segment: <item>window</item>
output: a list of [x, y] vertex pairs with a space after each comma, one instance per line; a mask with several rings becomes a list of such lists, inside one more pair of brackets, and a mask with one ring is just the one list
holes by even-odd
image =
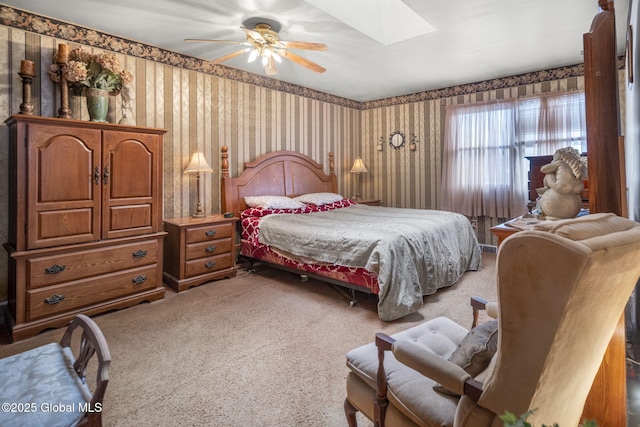
[[527, 164], [524, 156], [552, 154], [559, 148], [571, 146], [581, 151], [586, 151], [586, 141], [584, 96], [583, 92], [577, 92], [541, 97], [450, 107], [446, 111], [442, 187], [442, 208], [471, 216], [489, 216], [499, 218], [511, 218], [526, 212], [527, 192]]
[[583, 92], [575, 92], [522, 100], [518, 101], [518, 113], [521, 118], [519, 133], [525, 145], [525, 156], [552, 155], [558, 148], [573, 147], [582, 153], [587, 151], [586, 140], [585, 105]]

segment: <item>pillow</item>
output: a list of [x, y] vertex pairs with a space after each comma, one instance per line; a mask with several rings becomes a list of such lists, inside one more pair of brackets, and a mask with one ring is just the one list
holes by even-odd
[[349, 199], [345, 198], [333, 203], [326, 204], [321, 206], [317, 206], [316, 209], [319, 211], [324, 211], [336, 209], [351, 206], [357, 204], [357, 203]]
[[257, 218], [272, 214], [298, 214], [314, 212], [312, 208], [304, 204], [302, 208], [290, 209], [278, 209], [258, 207], [251, 207], [241, 212], [240, 217], [242, 219], [253, 217], [257, 217]]
[[248, 196], [244, 197], [245, 203], [250, 207], [260, 207], [274, 209], [294, 209], [303, 208], [305, 205], [302, 203], [286, 196]]
[[313, 204], [317, 206], [321, 206], [327, 204], [337, 202], [343, 199], [343, 196], [335, 193], [327, 192], [322, 192], [318, 193], [311, 193], [295, 197], [294, 200], [305, 203]]
[[[475, 327], [468, 333], [448, 359], [450, 361], [461, 367], [473, 378], [474, 378], [486, 369], [491, 361], [497, 350], [498, 330], [498, 320], [490, 320]], [[445, 394], [458, 396], [458, 394], [450, 391], [437, 383], [433, 388], [437, 391], [441, 392]]]

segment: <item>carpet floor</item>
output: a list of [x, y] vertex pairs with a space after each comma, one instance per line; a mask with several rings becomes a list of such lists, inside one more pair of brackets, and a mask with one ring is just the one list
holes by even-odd
[[[393, 322], [383, 322], [377, 317], [375, 296], [358, 294], [358, 305], [350, 308], [345, 291], [315, 280], [301, 281], [298, 275], [258, 265], [254, 275], [240, 269], [236, 278], [212, 282], [177, 294], [168, 289], [164, 300], [116, 311], [93, 317], [106, 335], [112, 357], [110, 380], [105, 397], [103, 420], [104, 426], [214, 426], [229, 427], [346, 426], [343, 408], [346, 374], [345, 355], [349, 350], [373, 340], [377, 331], [392, 334], [443, 314], [469, 329], [472, 318], [469, 298], [475, 294], [491, 301], [496, 298], [494, 274], [496, 254], [484, 253], [482, 270], [468, 273], [454, 285], [424, 298], [424, 306], [417, 312]], [[0, 346], [0, 358], [60, 339], [63, 330], [56, 329], [13, 344]], [[360, 426], [372, 425], [361, 416]]]

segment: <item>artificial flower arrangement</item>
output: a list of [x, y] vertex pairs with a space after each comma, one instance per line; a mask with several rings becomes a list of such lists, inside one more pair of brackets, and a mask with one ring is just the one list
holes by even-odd
[[122, 69], [115, 55], [111, 53], [105, 53], [93, 54], [81, 49], [73, 49], [69, 55], [69, 61], [60, 68], [56, 63], [52, 64], [48, 73], [52, 81], [57, 83], [60, 82], [60, 73], [64, 76], [70, 86], [76, 94], [80, 94], [83, 88], [87, 88], [102, 89], [108, 91], [110, 95], [117, 95], [123, 87], [132, 81], [132, 73]]

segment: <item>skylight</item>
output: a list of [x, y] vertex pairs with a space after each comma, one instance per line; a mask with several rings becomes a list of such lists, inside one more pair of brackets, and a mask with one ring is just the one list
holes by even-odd
[[434, 27], [400, 0], [304, 0], [308, 3], [350, 26], [386, 46], [394, 44], [435, 31]]

